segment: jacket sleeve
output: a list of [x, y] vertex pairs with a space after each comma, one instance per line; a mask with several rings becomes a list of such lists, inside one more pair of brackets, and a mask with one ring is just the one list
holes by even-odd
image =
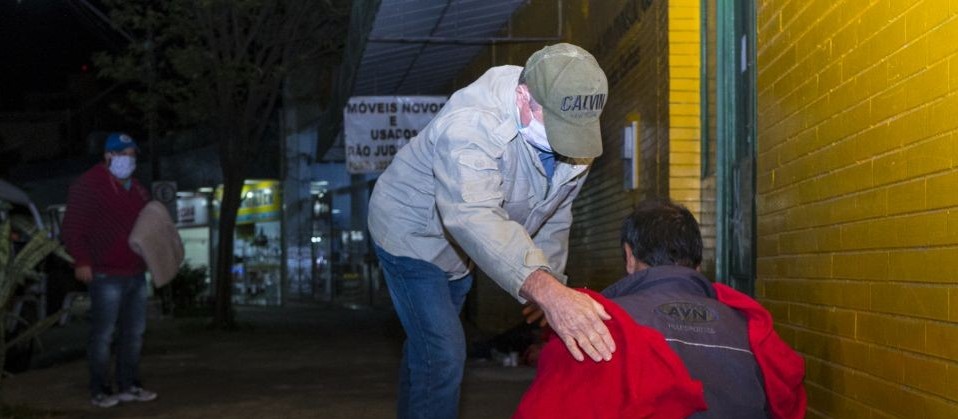
[[436, 203], [443, 225], [455, 241], [475, 263], [501, 287], [520, 301], [525, 301], [518, 293], [525, 279], [535, 270], [549, 267], [549, 261], [543, 251], [537, 247], [523, 226], [510, 219], [503, 208], [502, 177], [499, 170], [498, 161], [502, 154], [502, 148], [493, 144], [495, 140], [480, 137], [492, 135], [484, 127], [494, 123], [491, 117], [480, 115], [461, 115], [454, 122], [443, 127], [435, 145], [435, 156], [433, 170], [436, 180], [435, 189]]
[[565, 272], [569, 248], [568, 242], [572, 219], [572, 204], [584, 184], [587, 173], [583, 173], [577, 180], [575, 188], [558, 207], [555, 214], [548, 219], [533, 238], [533, 241], [545, 254], [553, 275], [563, 283], [567, 283], [568, 279]]
[[706, 407], [701, 383], [692, 379], [680, 358], [670, 348], [661, 334], [653, 329], [637, 325], [629, 315], [616, 304], [596, 293], [582, 290], [602, 304], [613, 318], [606, 323], [618, 348], [610, 362], [595, 362], [588, 358], [581, 362], [575, 360], [556, 336], [552, 335], [541, 353], [536, 377], [521, 401], [512, 419], [553, 418], [563, 417], [586, 418], [684, 418]]
[[96, 220], [97, 211], [93, 203], [94, 191], [88, 177], [83, 176], [74, 183], [69, 190], [66, 211], [63, 222], [61, 235], [67, 251], [74, 259], [74, 267], [92, 266], [92, 256], [90, 251], [89, 232]]

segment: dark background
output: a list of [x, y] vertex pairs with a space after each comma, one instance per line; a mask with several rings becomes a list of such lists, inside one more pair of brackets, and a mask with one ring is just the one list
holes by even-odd
[[[111, 28], [87, 9], [77, 0], [0, 0], [0, 72], [0, 111], [19, 111], [65, 104], [59, 103], [51, 104], [42, 102], [53, 102], [70, 101], [68, 97], [58, 98], [68, 89], [70, 75], [96, 74], [91, 62], [93, 51], [122, 48], [123, 43], [119, 35], [111, 33]], [[92, 5], [102, 10], [102, 5], [95, 1], [90, 1]], [[24, 97], [28, 93], [35, 97], [28, 100]]]

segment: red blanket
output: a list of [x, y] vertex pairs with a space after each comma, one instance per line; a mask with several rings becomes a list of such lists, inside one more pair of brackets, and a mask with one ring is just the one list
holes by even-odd
[[[551, 335], [541, 354], [537, 376], [521, 401], [513, 419], [548, 418], [682, 418], [706, 409], [701, 383], [692, 379], [680, 358], [668, 345], [659, 331], [639, 325], [619, 306], [597, 293], [587, 290], [580, 290], [601, 303], [613, 318], [606, 323], [618, 348], [610, 362], [575, 361], [557, 336]], [[752, 299], [726, 286], [715, 284], [718, 300], [744, 313], [749, 322], [749, 339], [758, 363], [763, 372], [768, 403], [774, 418], [804, 418], [806, 398], [802, 382], [804, 375], [804, 360], [788, 347], [773, 330], [770, 314]]]

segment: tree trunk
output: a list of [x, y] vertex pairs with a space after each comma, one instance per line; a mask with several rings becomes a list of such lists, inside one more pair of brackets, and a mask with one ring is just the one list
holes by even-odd
[[233, 282], [232, 271], [236, 220], [241, 199], [243, 179], [238, 170], [228, 168], [229, 166], [224, 164], [224, 187], [219, 216], [219, 230], [216, 265], [216, 275], [215, 308], [213, 322], [213, 326], [219, 328], [233, 328], [235, 320], [232, 305], [232, 292]]

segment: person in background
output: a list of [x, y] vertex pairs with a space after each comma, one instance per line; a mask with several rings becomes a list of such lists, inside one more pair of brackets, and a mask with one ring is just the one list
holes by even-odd
[[602, 147], [599, 119], [608, 94], [607, 78], [591, 53], [569, 43], [547, 46], [530, 56], [524, 67], [507, 65], [491, 68], [470, 85], [454, 93], [437, 116], [409, 144], [402, 148], [377, 182], [370, 200], [368, 225], [395, 308], [407, 334], [401, 368], [398, 408], [398, 418], [457, 418], [460, 389], [466, 355], [465, 336], [458, 316], [472, 283], [472, 271], [476, 266], [520, 302], [530, 301], [540, 308], [574, 359], [610, 360], [616, 347], [602, 321], [609, 315], [591, 298], [564, 286], [572, 203], [584, 183], [593, 158], [601, 155]]
[[653, 417], [735, 418], [803, 418], [805, 414], [804, 361], [774, 332], [771, 314], [753, 299], [724, 285], [711, 282], [699, 272], [703, 246], [698, 224], [688, 209], [668, 201], [643, 201], [623, 223], [621, 238], [627, 276], [599, 293], [586, 292], [598, 299], [612, 316], [608, 324], [620, 349], [616, 359], [609, 363], [577, 363], [565, 354], [553, 338], [543, 350], [536, 378], [519, 405], [515, 418], [576, 417], [600, 418]]
[[[88, 346], [91, 404], [100, 407], [111, 407], [123, 402], [154, 400], [158, 395], [141, 387], [139, 365], [146, 320], [147, 285], [145, 278], [145, 261], [128, 246], [128, 238], [138, 216], [150, 198], [147, 190], [132, 176], [135, 169], [138, 147], [131, 137], [122, 133], [112, 133], [107, 137], [104, 148], [104, 160], [87, 171], [70, 187], [62, 229], [62, 237], [68, 252], [75, 260], [74, 270], [76, 279], [88, 285], [91, 302], [91, 327]], [[109, 378], [111, 351], [115, 331], [118, 336], [115, 375], [118, 393], [113, 392], [113, 383]]]

